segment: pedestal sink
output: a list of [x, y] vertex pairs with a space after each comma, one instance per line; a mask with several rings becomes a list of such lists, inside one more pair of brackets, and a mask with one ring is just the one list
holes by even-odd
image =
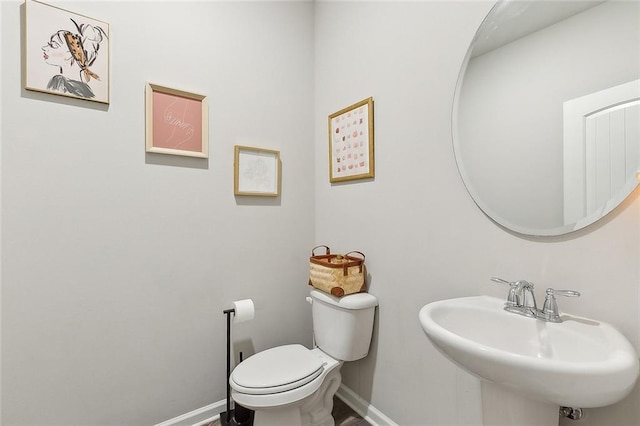
[[517, 424], [558, 425], [558, 406], [586, 408], [604, 406], [618, 402], [631, 392], [638, 377], [639, 368], [638, 355], [627, 339], [611, 325], [598, 321], [566, 314], [561, 315], [562, 323], [552, 323], [503, 311], [504, 301], [495, 297], [478, 296], [444, 300], [427, 304], [420, 310], [419, 319], [426, 334], [435, 347], [451, 361], [482, 380], [483, 404], [485, 424], [510, 424], [504, 417], [485, 405], [499, 402], [517, 406], [521, 417]]

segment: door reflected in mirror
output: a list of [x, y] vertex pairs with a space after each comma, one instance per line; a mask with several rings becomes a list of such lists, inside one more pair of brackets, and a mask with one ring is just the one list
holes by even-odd
[[478, 30], [461, 71], [454, 106], [454, 148], [459, 169], [468, 190], [480, 208], [497, 223], [513, 231], [528, 235], [560, 235], [580, 229], [598, 220], [619, 205], [637, 186], [640, 167], [640, 0], [612, 0], [606, 1], [503, 1], [496, 4]]

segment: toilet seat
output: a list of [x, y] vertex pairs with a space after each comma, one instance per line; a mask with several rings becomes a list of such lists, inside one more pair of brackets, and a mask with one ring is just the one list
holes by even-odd
[[[230, 378], [229, 383], [232, 389], [232, 397], [235, 402], [249, 409], [256, 410], [267, 408], [271, 410], [276, 409], [276, 407], [285, 407], [291, 404], [295, 404], [314, 394], [326, 381], [328, 377], [341, 377], [339, 372], [343, 362], [333, 358], [318, 348], [310, 350], [302, 347], [303, 351], [313, 355], [320, 360], [321, 364], [320, 372], [318, 376], [310, 380], [305, 384], [299, 385], [303, 380], [297, 381], [298, 387], [286, 391], [259, 394], [256, 393], [256, 388], [242, 388], [235, 382], [233, 372]], [[251, 359], [260, 355], [262, 352], [248, 358], [236, 367], [237, 370]], [[263, 370], [270, 368], [265, 366], [260, 363], [255, 363]], [[269, 388], [270, 392], [274, 388]], [[286, 363], [291, 360], [285, 360]], [[242, 372], [243, 369], [237, 372]]]
[[294, 344], [272, 348], [251, 356], [235, 368], [230, 378], [234, 390], [242, 393], [254, 395], [265, 395], [284, 392], [303, 386], [314, 380], [323, 373], [325, 361], [316, 353], [299, 344]]

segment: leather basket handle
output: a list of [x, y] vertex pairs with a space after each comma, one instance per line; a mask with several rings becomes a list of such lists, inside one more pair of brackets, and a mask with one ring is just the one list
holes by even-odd
[[328, 246], [324, 245], [318, 245], [312, 249], [312, 256], [314, 256], [316, 255], [315, 252], [316, 249], [324, 247], [325, 249], [325, 255], [329, 255], [330, 253], [330, 249]]
[[353, 253], [356, 253], [359, 254], [362, 258], [363, 263], [365, 260], [365, 256], [362, 252], [358, 251], [351, 251], [343, 255], [346, 257]]
[[[353, 253], [357, 253], [358, 254], [362, 257], [362, 261], [359, 266], [359, 272], [362, 272], [364, 263], [365, 261], [365, 256], [362, 252], [358, 251], [352, 251], [347, 253], [343, 256], [346, 258], [349, 258], [349, 255]], [[347, 272], [347, 269], [345, 266], [345, 276]]]

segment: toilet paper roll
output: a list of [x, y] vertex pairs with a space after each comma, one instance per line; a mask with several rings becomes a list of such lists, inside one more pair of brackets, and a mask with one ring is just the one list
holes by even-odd
[[234, 323], [238, 323], [254, 319], [255, 311], [253, 302], [250, 298], [237, 301], [233, 302], [233, 306], [235, 311], [233, 319]]

